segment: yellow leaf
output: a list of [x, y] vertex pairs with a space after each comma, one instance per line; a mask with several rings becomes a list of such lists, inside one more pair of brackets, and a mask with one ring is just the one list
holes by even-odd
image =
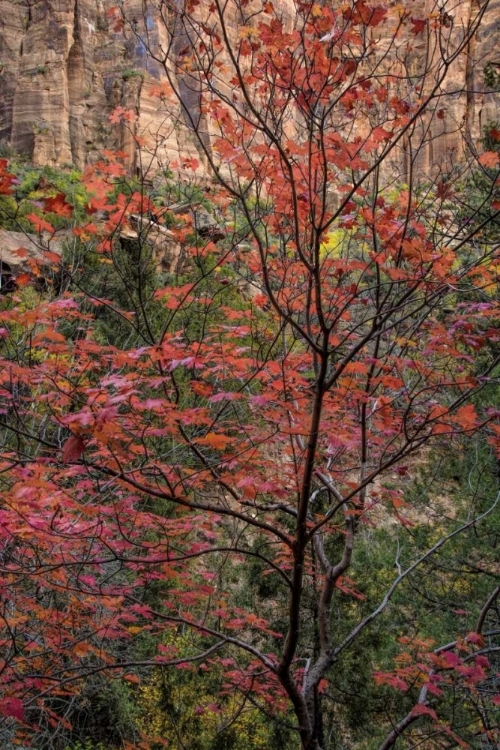
[[255, 27], [245, 26], [240, 28], [239, 33], [240, 38], [250, 38], [254, 36], [258, 35], [258, 31]]

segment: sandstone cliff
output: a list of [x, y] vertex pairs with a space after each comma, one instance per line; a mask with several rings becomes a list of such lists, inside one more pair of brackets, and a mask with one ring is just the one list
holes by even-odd
[[[145, 47], [129, 27], [117, 31], [109, 21], [106, 11], [117, 3], [112, 0], [0, 0], [0, 137], [37, 164], [73, 164], [81, 168], [105, 148], [119, 148], [128, 152], [131, 169], [135, 168], [138, 157], [126, 126], [109, 123], [109, 114], [118, 105], [134, 110], [138, 116], [137, 131], [145, 135], [145, 143], [156, 143], [161, 133], [163, 159], [194, 153], [195, 147], [184, 130], [181, 134], [177, 122], [165, 116], [151, 92], [164, 76], [161, 67], [148, 56]], [[492, 0], [474, 44], [451, 67], [443, 91], [446, 95], [444, 117], [435, 120], [424, 158], [426, 168], [436, 161], [454, 158], [461, 150], [463, 136], [478, 141], [485, 123], [499, 118], [500, 97], [484, 84], [484, 65], [500, 63], [500, 0]], [[127, 0], [127, 14], [152, 37], [162, 33], [153, 4], [135, 0]], [[449, 9], [457, 28], [468, 19], [474, 0], [465, 0]], [[196, 91], [184, 86], [185, 107], [196, 117], [197, 102]], [[280, 0], [274, 3], [293, 25], [294, 0]], [[429, 0], [408, 0], [416, 17], [429, 11]], [[229, 20], [236, 33], [238, 20], [235, 15]]]

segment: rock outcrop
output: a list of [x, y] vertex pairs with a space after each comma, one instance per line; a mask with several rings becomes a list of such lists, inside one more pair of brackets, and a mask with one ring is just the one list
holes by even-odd
[[[145, 137], [145, 154], [150, 143], [157, 147], [160, 140], [159, 161], [196, 154], [196, 147], [185, 128], [181, 134], [178, 124], [184, 114], [180, 111], [177, 118], [166, 117], [152, 91], [165, 78], [161, 66], [148, 55], [145, 45], [134, 31], [134, 23], [155, 43], [163, 32], [153, 2], [145, 3], [140, 0], [127, 0], [127, 13], [132, 25], [118, 30], [110, 20], [108, 10], [117, 3], [113, 0], [0, 0], [0, 138], [37, 164], [74, 165], [81, 168], [106, 148], [121, 149], [127, 153], [131, 170], [146, 166], [137, 164], [138, 155], [127, 123], [110, 124], [109, 115], [119, 105], [137, 114], [136, 130]], [[486, 65], [500, 65], [500, 0], [491, 0], [478, 35], [467, 51], [452, 63], [443, 90], [443, 114], [434, 124], [424, 158], [426, 166], [460, 152], [463, 135], [478, 141], [485, 123], [498, 119], [500, 99], [485, 83], [484, 70]], [[199, 117], [197, 91], [179, 81], [185, 109], [193, 117]], [[468, 20], [474, 0], [466, 0], [449, 11], [457, 30]], [[293, 24], [294, 0], [275, 0], [274, 5]], [[430, 0], [411, 0], [411, 10], [415, 17], [429, 12]], [[238, 19], [235, 14], [229, 21], [237, 36]]]
[[31, 272], [36, 268], [39, 282], [43, 281], [45, 269], [51, 265], [57, 256], [62, 256], [62, 246], [60, 241], [47, 235], [43, 236], [0, 229], [0, 295], [14, 291], [16, 278], [22, 273]]

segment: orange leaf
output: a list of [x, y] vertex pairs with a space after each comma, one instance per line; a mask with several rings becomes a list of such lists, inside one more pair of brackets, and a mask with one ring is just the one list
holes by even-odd
[[28, 250], [23, 247], [21, 247], [14, 251], [13, 250], [13, 254], [20, 258], [25, 258], [29, 255]]
[[22, 287], [26, 286], [31, 282], [32, 278], [30, 275], [31, 274], [23, 273], [15, 277], [15, 282], [18, 287]]
[[51, 263], [58, 263], [62, 260], [59, 254], [55, 252], [47, 250], [43, 252], [43, 256], [44, 260], [46, 260]]
[[219, 434], [213, 432], [209, 432], [205, 437], [197, 439], [196, 443], [208, 446], [217, 450], [224, 450], [232, 441], [232, 439], [225, 435]]
[[52, 234], [55, 232], [54, 227], [48, 222], [44, 219], [32, 213], [27, 215], [26, 217], [31, 223], [38, 232], [42, 232], [46, 231]]
[[487, 168], [493, 168], [497, 167], [500, 161], [500, 157], [498, 153], [493, 151], [490, 151], [482, 153], [478, 160], [481, 165]]
[[477, 418], [476, 412], [475, 408], [473, 404], [469, 404], [459, 408], [455, 415], [455, 419], [458, 424], [464, 429], [471, 429], [475, 427]]
[[128, 675], [124, 675], [123, 679], [128, 682], [136, 684], [138, 684], [140, 681], [138, 676], [133, 674], [126, 674]]

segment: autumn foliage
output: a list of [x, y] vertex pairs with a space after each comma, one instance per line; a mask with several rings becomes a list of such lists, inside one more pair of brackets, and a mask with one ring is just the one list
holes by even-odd
[[[200, 158], [188, 157], [170, 168], [207, 190], [224, 237], [216, 243], [201, 234], [188, 210], [167, 225], [182, 250], [178, 268], [166, 277], [151, 272], [151, 220], [166, 227], [168, 211], [127, 177], [126, 154], [106, 152], [83, 176], [89, 195], [86, 221], [72, 228], [74, 239], [88, 244], [93, 276], [115, 272], [123, 285], [120, 299], [104, 287], [93, 293], [75, 268], [57, 267], [55, 285], [28, 305], [19, 288], [0, 313], [1, 341], [2, 503], [0, 513], [2, 692], [0, 712], [8, 729], [23, 741], [43, 724], [71, 729], [65, 709], [85, 678], [98, 674], [135, 683], [148, 667], [224, 669], [224, 687], [278, 721], [286, 718], [303, 750], [326, 748], [325, 706], [335, 704], [335, 667], [389, 611], [398, 588], [453, 539], [486, 521], [495, 510], [496, 499], [462, 519], [458, 509], [436, 522], [436, 535], [426, 548], [415, 547], [371, 595], [372, 609], [363, 608], [367, 594], [353, 572], [355, 551], [369, 530], [396, 524], [408, 531], [416, 522], [404, 493], [406, 476], [433, 451], [479, 433], [498, 451], [498, 411], [476, 398], [495, 382], [500, 337], [497, 286], [497, 244], [481, 240], [481, 226], [460, 223], [452, 199], [458, 185], [420, 173], [407, 147], [425, 149], [424, 118], [441, 117], [440, 89], [450, 60], [464, 50], [481, 22], [481, 11], [455, 40], [438, 12], [417, 19], [404, 9], [358, 2], [337, 7], [301, 3], [294, 27], [268, 3], [239, 3], [243, 19], [236, 41], [226, 23], [225, 5], [188, 3], [185, 14], [174, 4], [164, 50], [118, 7], [108, 15], [113, 24], [143, 37], [152, 57], [163, 63], [167, 85], [158, 90], [158, 105], [179, 118]], [[440, 700], [459, 690], [488, 704], [475, 720], [476, 731], [493, 742], [497, 730], [484, 719], [499, 701], [482, 632], [497, 588], [465, 629], [459, 617], [452, 645], [413, 639], [390, 671], [375, 670], [373, 690], [393, 688], [404, 693], [403, 713], [386, 721], [384, 749], [417, 723], [465, 744], [440, 713]], [[47, 213], [72, 223], [73, 209], [66, 195], [57, 192], [27, 217], [36, 232], [55, 233]], [[133, 219], [136, 230], [134, 277], [120, 277], [120, 236]], [[268, 598], [242, 597], [241, 583], [253, 563], [273, 587]], [[411, 41], [425, 35], [432, 51], [416, 82], [408, 73]], [[179, 81], [189, 81], [199, 94], [199, 117], [183, 109]], [[143, 144], [134, 117], [121, 107], [111, 116]], [[13, 195], [14, 178], [0, 161], [0, 194]], [[486, 152], [478, 163], [489, 170], [499, 166], [496, 152]], [[192, 632], [192, 651], [182, 651], [175, 637]], [[149, 653], [138, 656], [132, 645], [147, 634]], [[190, 48], [182, 55], [175, 46], [176, 33]], [[158, 142], [153, 160], [162, 159]]]

